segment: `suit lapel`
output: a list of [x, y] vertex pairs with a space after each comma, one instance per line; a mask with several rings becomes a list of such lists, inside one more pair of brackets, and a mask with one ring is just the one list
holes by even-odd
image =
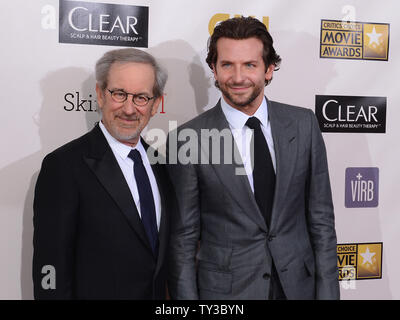
[[297, 131], [296, 123], [287, 117], [282, 116], [282, 110], [272, 101], [267, 100], [268, 104], [268, 110], [274, 144], [276, 160], [276, 182], [274, 200], [271, 221], [271, 229], [276, 225], [279, 215], [280, 207], [285, 201], [286, 195], [295, 166], [297, 150], [297, 141], [296, 137]]
[[113, 199], [124, 215], [129, 224], [139, 237], [144, 244], [151, 250], [151, 248], [132, 196], [123, 174], [114, 155], [98, 125], [92, 130], [90, 137], [90, 148], [88, 156], [84, 156], [84, 160]]
[[[243, 165], [235, 164], [235, 159], [230, 159], [224, 159], [224, 144], [221, 140], [220, 157], [220, 164], [212, 164], [212, 155], [210, 152], [209, 160], [220, 180], [232, 197], [242, 209], [262, 230], [267, 230], [267, 226], [255, 200], [254, 194], [251, 189], [246, 173], [245, 173]], [[234, 153], [237, 155], [237, 159], [239, 159], [240, 155], [235, 142], [228, 123], [220, 105], [220, 102], [218, 102], [210, 119], [210, 124], [206, 126], [209, 129], [216, 128], [220, 132], [228, 129], [232, 140]], [[203, 144], [203, 140], [208, 138], [201, 137], [203, 146], [208, 144]], [[237, 174], [239, 170], [243, 174]], [[228, 164], [230, 160], [232, 164]]]

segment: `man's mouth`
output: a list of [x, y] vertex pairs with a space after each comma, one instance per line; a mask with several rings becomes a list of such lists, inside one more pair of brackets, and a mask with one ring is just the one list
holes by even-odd
[[117, 116], [117, 119], [123, 124], [130, 125], [134, 124], [134, 123], [139, 121], [139, 118], [137, 117], [123, 117]]
[[228, 84], [228, 88], [230, 88], [232, 90], [239, 91], [243, 91], [248, 89], [252, 86], [249, 84], [242, 83], [244, 84]]
[[242, 93], [247, 92], [250, 87], [251, 86], [229, 86], [229, 89], [234, 93], [240, 93], [238, 94]]

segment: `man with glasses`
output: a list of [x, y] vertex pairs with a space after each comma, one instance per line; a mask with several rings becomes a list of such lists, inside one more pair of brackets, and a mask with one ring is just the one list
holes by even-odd
[[36, 299], [164, 299], [166, 292], [166, 272], [165, 263], [168, 235], [168, 212], [172, 207], [174, 199], [164, 167], [158, 163], [152, 164], [148, 156], [157, 154], [144, 141], [140, 135], [152, 116], [156, 114], [162, 97], [167, 75], [152, 56], [143, 51], [131, 48], [109, 51], [96, 63], [96, 87], [97, 99], [101, 114], [101, 122], [90, 132], [47, 155], [43, 161], [35, 190], [34, 209], [34, 245], [33, 268], [34, 294]]

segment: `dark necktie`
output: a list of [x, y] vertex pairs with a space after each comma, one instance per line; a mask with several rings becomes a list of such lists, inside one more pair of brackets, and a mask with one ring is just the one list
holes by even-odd
[[134, 174], [138, 190], [140, 200], [140, 204], [141, 218], [143, 224], [154, 254], [156, 258], [158, 254], [158, 234], [156, 218], [156, 214], [154, 200], [150, 182], [147, 173], [143, 164], [141, 156], [138, 150], [134, 149], [135, 150], [131, 150], [128, 156], [134, 161]]
[[260, 121], [255, 117], [250, 117], [245, 124], [254, 131], [253, 137], [254, 141], [254, 151], [252, 155], [254, 168], [253, 173], [254, 191], [255, 199], [268, 227], [270, 226], [275, 185], [275, 174], [269, 149], [263, 133], [260, 126]]

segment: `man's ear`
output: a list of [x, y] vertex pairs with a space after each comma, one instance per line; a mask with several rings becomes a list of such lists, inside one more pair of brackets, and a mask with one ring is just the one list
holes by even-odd
[[96, 83], [96, 88], [97, 102], [100, 109], [102, 109], [102, 108], [104, 104], [105, 97], [104, 96], [103, 91], [100, 87], [98, 83]]
[[151, 117], [153, 117], [158, 111], [159, 106], [161, 102], [163, 99], [163, 95], [160, 96], [156, 98], [155, 99], [151, 109]]
[[275, 70], [275, 66], [274, 64], [270, 64], [265, 74], [265, 80], [270, 81], [272, 79], [274, 70]]

